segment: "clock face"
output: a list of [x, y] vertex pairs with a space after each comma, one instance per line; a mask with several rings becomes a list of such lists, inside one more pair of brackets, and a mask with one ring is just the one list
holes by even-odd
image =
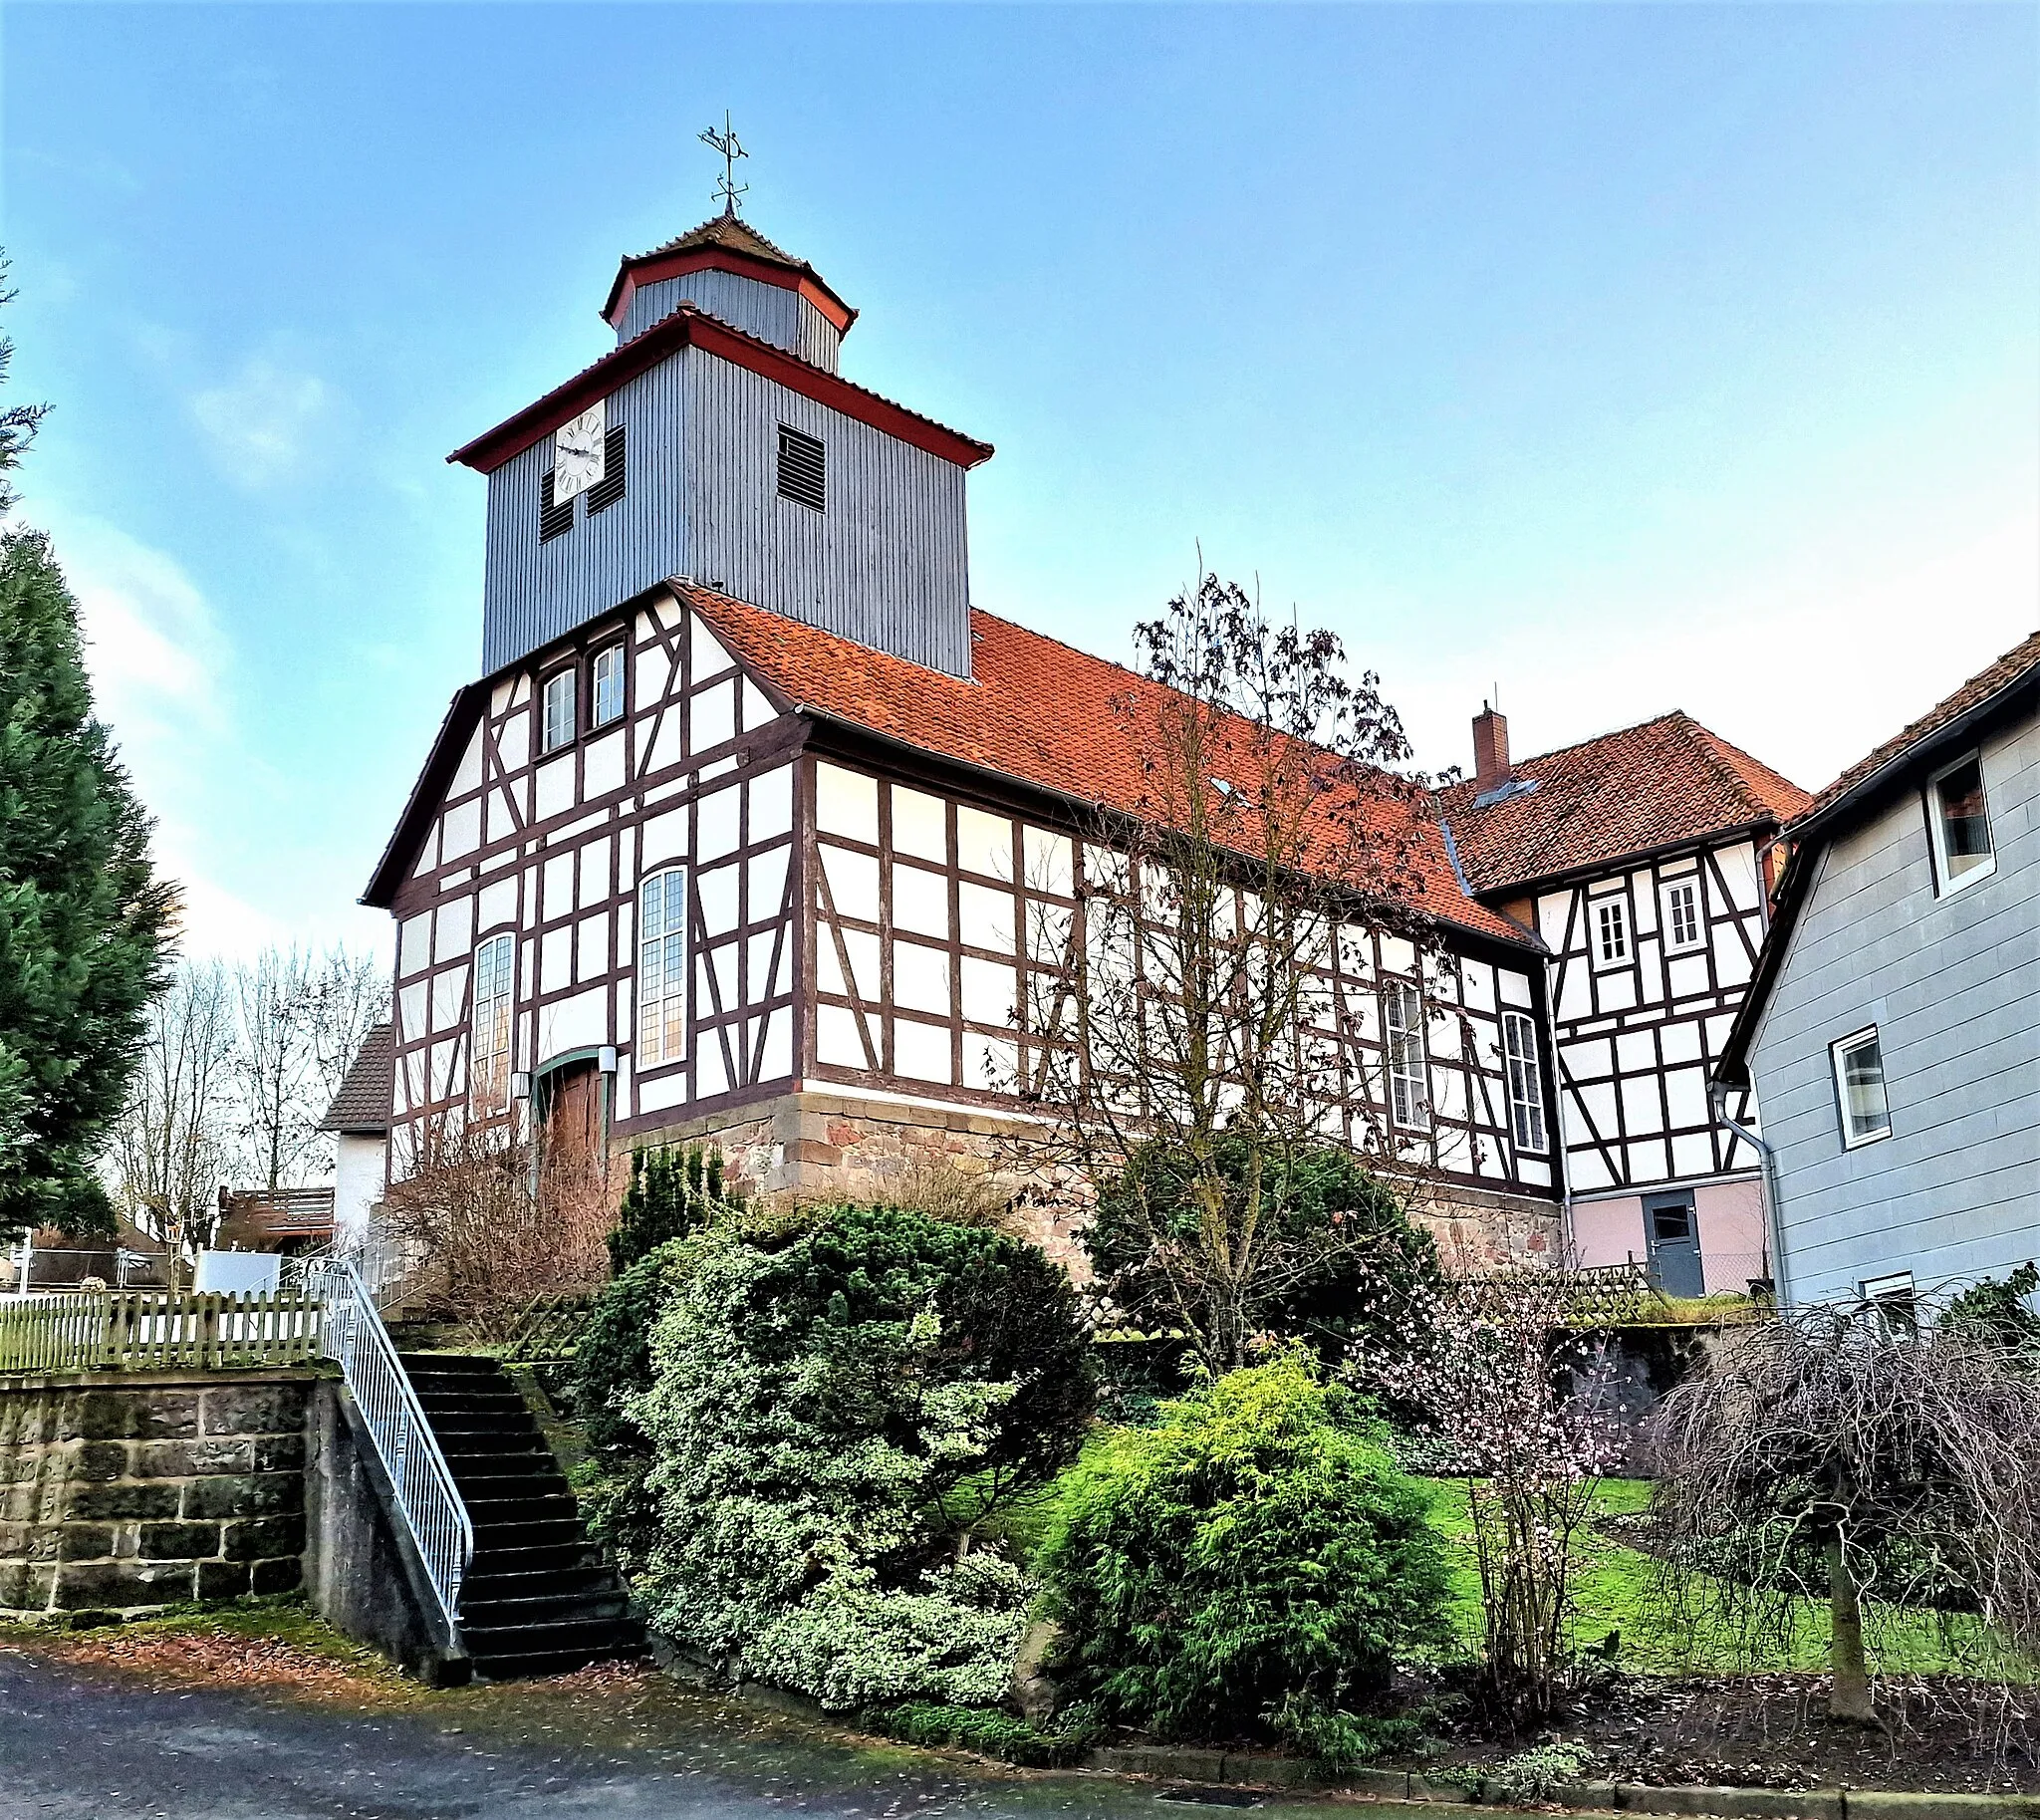
[[558, 429], [555, 434], [554, 497], [555, 504], [569, 500], [604, 479], [605, 469], [606, 410], [599, 402]]

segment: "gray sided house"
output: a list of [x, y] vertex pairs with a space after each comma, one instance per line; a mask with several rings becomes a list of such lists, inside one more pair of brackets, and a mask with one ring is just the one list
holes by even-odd
[[2040, 634], [2035, 634], [1839, 778], [1787, 830], [1793, 849], [1779, 887], [1772, 935], [1715, 1074], [1728, 1090], [1756, 1089], [1770, 1149], [1781, 1296], [1796, 1303], [1934, 1295], [2040, 1257]]

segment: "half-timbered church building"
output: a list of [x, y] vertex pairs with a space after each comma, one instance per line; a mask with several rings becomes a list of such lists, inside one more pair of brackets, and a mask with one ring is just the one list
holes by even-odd
[[[400, 1175], [433, 1121], [578, 1116], [616, 1145], [712, 1138], [760, 1189], [880, 1194], [917, 1165], [995, 1166], [1029, 1111], [1010, 1091], [1027, 1057], [1032, 928], [1074, 915], [1101, 810], [1131, 812], [1140, 797], [1139, 763], [1114, 702], [1142, 683], [1128, 671], [971, 606], [965, 481], [992, 448], [843, 377], [840, 351], [857, 315], [819, 274], [728, 214], [621, 266], [603, 309], [617, 345], [595, 364], [454, 453], [488, 482], [481, 676], [457, 692], [365, 899], [396, 919], [390, 1170]], [[1560, 1255], [1567, 1173], [1551, 1043], [1549, 952], [1571, 936], [1486, 861], [1490, 806], [1417, 830], [1420, 902], [1445, 936], [1445, 962], [1421, 968], [1406, 942], [1356, 926], [1329, 982], [1377, 1103], [1352, 1114], [1386, 1122], [1434, 1183], [1431, 1223], [1463, 1266]], [[1757, 877], [1744, 860], [1708, 858], [1704, 917], [1761, 915]], [[1069, 1232], [1044, 1215], [1043, 1240], [1066, 1251]]]

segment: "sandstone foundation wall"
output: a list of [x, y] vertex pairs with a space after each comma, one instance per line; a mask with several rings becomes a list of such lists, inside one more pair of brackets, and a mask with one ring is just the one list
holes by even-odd
[[128, 1613], [169, 1604], [289, 1591], [300, 1585], [306, 1537], [304, 1486], [308, 1404], [323, 1380], [315, 1369], [234, 1372], [82, 1373], [0, 1380], [0, 1609], [29, 1614]]

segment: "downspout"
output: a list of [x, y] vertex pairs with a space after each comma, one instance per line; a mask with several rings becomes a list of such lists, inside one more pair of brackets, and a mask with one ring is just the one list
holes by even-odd
[[1775, 1305], [1782, 1307], [1788, 1304], [1788, 1288], [1785, 1274], [1775, 1154], [1772, 1147], [1759, 1135], [1730, 1116], [1727, 1109], [1728, 1088], [1723, 1082], [1709, 1080], [1709, 1094], [1716, 1120], [1737, 1138], [1752, 1147], [1759, 1154], [1762, 1188], [1765, 1204], [1765, 1232]]

